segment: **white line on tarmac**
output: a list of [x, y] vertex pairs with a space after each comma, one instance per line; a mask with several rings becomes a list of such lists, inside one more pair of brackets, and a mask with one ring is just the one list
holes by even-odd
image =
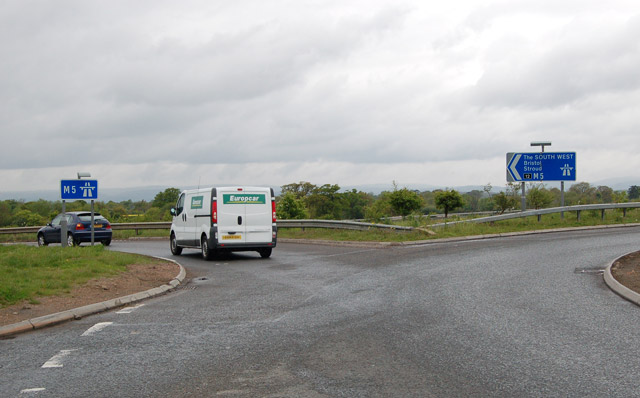
[[20, 391], [20, 394], [24, 394], [41, 392], [47, 390], [44, 388], [31, 388], [27, 389], [24, 389]]
[[98, 323], [93, 326], [84, 332], [81, 336], [89, 336], [93, 334], [98, 332], [108, 326], [112, 324], [114, 322], [101, 322], [103, 323]]
[[76, 349], [72, 349], [70, 350], [62, 350], [42, 365], [42, 368], [56, 368], [63, 367], [62, 360], [72, 352], [77, 350]]
[[146, 304], [139, 304], [137, 305], [132, 307], [128, 307], [124, 308], [123, 309], [116, 312], [116, 314], [128, 314], [139, 308], [144, 306]]

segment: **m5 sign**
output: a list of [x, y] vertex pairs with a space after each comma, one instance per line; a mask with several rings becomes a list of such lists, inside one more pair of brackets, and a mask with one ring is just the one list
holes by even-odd
[[538, 152], [536, 153], [507, 153], [507, 182], [546, 181], [576, 181], [576, 152]]
[[82, 180], [78, 179], [76, 180], [61, 180], [61, 200], [94, 200], [98, 198], [98, 180]]

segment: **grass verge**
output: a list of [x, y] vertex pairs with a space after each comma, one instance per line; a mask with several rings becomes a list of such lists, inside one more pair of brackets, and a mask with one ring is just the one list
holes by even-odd
[[114, 276], [125, 271], [130, 264], [152, 264], [161, 261], [142, 256], [105, 250], [101, 245], [93, 246], [63, 248], [59, 246], [45, 247], [37, 247], [21, 245], [14, 245], [4, 246], [0, 245], [0, 308], [4, 307], [26, 300], [34, 304], [38, 304], [37, 297], [68, 294], [72, 288], [95, 278]]

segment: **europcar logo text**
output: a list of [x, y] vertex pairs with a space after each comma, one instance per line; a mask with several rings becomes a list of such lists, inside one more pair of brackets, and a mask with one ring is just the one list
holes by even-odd
[[223, 194], [223, 204], [266, 204], [266, 196], [263, 194]]

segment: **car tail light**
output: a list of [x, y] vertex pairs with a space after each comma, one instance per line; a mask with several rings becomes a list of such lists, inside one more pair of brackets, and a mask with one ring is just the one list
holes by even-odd
[[276, 205], [275, 200], [272, 200], [272, 222], [275, 223], [276, 223]]
[[107, 224], [106, 227], [106, 229], [111, 229], [112, 228], [110, 224]]
[[211, 220], [212, 224], [217, 224], [217, 201], [215, 200], [213, 200], [211, 206]]
[[78, 230], [85, 230], [85, 225], [81, 223], [77, 223], [75, 229]]

